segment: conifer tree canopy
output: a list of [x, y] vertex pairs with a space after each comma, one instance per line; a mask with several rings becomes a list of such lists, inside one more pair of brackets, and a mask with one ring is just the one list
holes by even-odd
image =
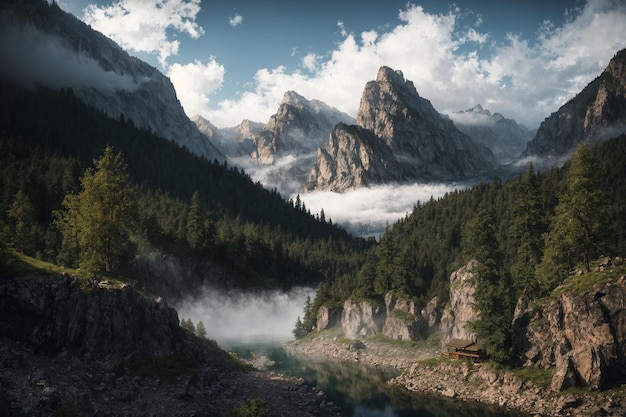
[[135, 230], [137, 215], [137, 206], [134, 191], [129, 182], [126, 165], [121, 153], [115, 154], [112, 147], [107, 146], [99, 159], [94, 161], [94, 167], [87, 170], [81, 180], [81, 193], [67, 195], [63, 202], [64, 211], [57, 213], [57, 223], [63, 235], [63, 244], [69, 249], [75, 251], [80, 268], [92, 274], [101, 269], [111, 273], [115, 264], [124, 260], [132, 251], [130, 237]]

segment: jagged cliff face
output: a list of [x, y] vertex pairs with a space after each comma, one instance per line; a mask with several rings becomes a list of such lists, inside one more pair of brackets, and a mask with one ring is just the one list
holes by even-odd
[[499, 113], [492, 114], [489, 110], [483, 109], [481, 105], [477, 105], [469, 110], [452, 113], [449, 117], [460, 131], [468, 135], [475, 142], [489, 148], [492, 152], [498, 163], [502, 164], [510, 162], [519, 156], [524, 150], [528, 142], [532, 139], [534, 132], [512, 119], [508, 119]]
[[471, 260], [461, 268], [450, 275], [450, 306], [443, 311], [440, 325], [442, 345], [454, 338], [469, 340], [476, 340], [476, 335], [469, 328], [469, 323], [479, 318], [479, 312], [474, 307], [475, 301], [474, 297], [473, 270], [477, 265], [477, 261]]
[[[342, 191], [348, 188], [376, 183], [401, 182], [412, 180], [447, 180], [469, 178], [495, 167], [495, 160], [489, 149], [475, 143], [466, 135], [460, 132], [449, 119], [442, 117], [428, 101], [419, 96], [412, 82], [405, 80], [401, 72], [383, 66], [379, 71], [376, 81], [369, 82], [364, 89], [356, 121], [358, 129], [348, 129], [344, 126], [337, 126], [330, 139], [318, 152], [317, 161], [311, 172], [307, 186], [308, 190], [327, 189]], [[359, 180], [352, 185], [344, 179], [359, 176]]]
[[[165, 356], [183, 352], [187, 354], [194, 350], [193, 344], [179, 325], [177, 312], [161, 299], [148, 300], [126, 285], [116, 285], [103, 282], [93, 286], [86, 291], [81, 289], [78, 281], [69, 277], [47, 277], [4, 279], [0, 285], [0, 335], [32, 346], [39, 353], [54, 353], [69, 350], [83, 351], [98, 356], [139, 354], [146, 355]], [[201, 354], [200, 346], [194, 354]]]
[[245, 119], [238, 125], [233, 127], [220, 129], [215, 126], [208, 120], [199, 115], [194, 115], [191, 119], [201, 133], [208, 137], [225, 155], [234, 160], [237, 158], [246, 157], [256, 151], [256, 146], [254, 142], [254, 138], [265, 126], [261, 123], [255, 122]]
[[[153, 67], [136, 58], [130, 56], [115, 43], [69, 14], [64, 12], [55, 4], [46, 7], [43, 2], [26, 1], [22, 2], [10, 2], [0, 5], [0, 20], [3, 26], [0, 49], [2, 62], [9, 63], [0, 74], [28, 85], [40, 84], [52, 88], [72, 88], [75, 94], [85, 103], [102, 110], [114, 119], [123, 116], [133, 121], [136, 126], [150, 130], [185, 147], [196, 154], [212, 159], [225, 160], [224, 156], [196, 127], [185, 114], [170, 80]], [[52, 63], [45, 61], [47, 56], [63, 56], [65, 61], [58, 59]], [[46, 71], [33, 69], [33, 66], [41, 66]]]
[[583, 91], [542, 122], [535, 137], [529, 142], [523, 156], [535, 156], [557, 158], [569, 155], [580, 142], [599, 142], [617, 136], [622, 133], [626, 132], [626, 50], [621, 50], [613, 58], [602, 74], [588, 85]]
[[592, 289], [579, 293], [566, 292], [542, 307], [532, 304], [528, 307], [519, 311], [514, 320], [515, 332], [514, 347], [528, 366], [547, 368], [555, 367], [555, 371], [552, 381], [552, 390], [559, 391], [574, 386], [581, 386], [593, 388], [604, 388], [613, 381], [623, 380], [626, 358], [626, 276], [595, 285]]

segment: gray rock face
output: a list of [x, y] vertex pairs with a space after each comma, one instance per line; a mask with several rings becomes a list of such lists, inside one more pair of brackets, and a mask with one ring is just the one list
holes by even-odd
[[616, 280], [597, 284], [590, 290], [577, 294], [565, 293], [542, 308], [532, 305], [514, 318], [515, 333], [514, 348], [525, 361], [525, 365], [545, 368], [556, 367], [552, 382], [552, 388], [556, 391], [562, 390], [574, 385], [595, 388], [603, 388], [613, 380], [624, 377], [626, 346], [626, 276]]
[[317, 319], [316, 323], [317, 330], [320, 331], [337, 326], [341, 323], [342, 308], [333, 308], [326, 306], [321, 306], [318, 311]]
[[247, 157], [256, 150], [256, 146], [254, 140], [255, 135], [259, 133], [263, 128], [263, 124], [245, 119], [238, 125], [233, 127], [220, 129], [213, 125], [211, 122], [199, 115], [195, 115], [191, 119], [195, 124], [201, 133], [208, 137], [221, 151], [231, 159]]
[[535, 136], [528, 144], [522, 156], [535, 156], [556, 158], [568, 156], [580, 142], [600, 142], [626, 132], [626, 50], [621, 50], [612, 59], [602, 74], [583, 89], [579, 94], [542, 122]]
[[[491, 151], [484, 146], [476, 144], [466, 135], [459, 131], [449, 119], [441, 116], [432, 106], [430, 102], [420, 97], [411, 81], [405, 80], [401, 72], [382, 66], [375, 81], [368, 82], [363, 93], [356, 121], [357, 128], [338, 125], [328, 141], [318, 152], [317, 161], [311, 172], [307, 186], [308, 190], [321, 189], [330, 189], [342, 191], [350, 187], [387, 182], [405, 182], [409, 180], [448, 180], [474, 177], [486, 170], [494, 168], [496, 164]], [[349, 177], [361, 177], [350, 185]]]
[[347, 300], [344, 304], [341, 323], [343, 331], [346, 337], [350, 339], [356, 339], [373, 335], [380, 333], [385, 319], [385, 309], [381, 306], [377, 306], [368, 301], [354, 302]]
[[382, 334], [388, 338], [404, 340], [416, 340], [428, 337], [428, 323], [421, 315], [414, 302], [400, 299], [391, 292], [385, 294], [386, 315], [384, 324], [382, 330]]
[[100, 283], [86, 290], [81, 290], [79, 282], [71, 277], [58, 277], [6, 279], [0, 283], [0, 335], [32, 345], [36, 351], [54, 353], [67, 350], [84, 351], [96, 356], [116, 355], [121, 356], [139, 352], [146, 355], [165, 356], [188, 351], [189, 347], [184, 330], [180, 327], [176, 311], [160, 298], [150, 300], [143, 297], [129, 286]]
[[502, 164], [510, 162], [517, 158], [524, 150], [528, 142], [532, 139], [534, 132], [512, 119], [508, 119], [499, 113], [491, 114], [489, 110], [483, 109], [481, 105], [477, 105], [471, 109], [453, 113], [449, 116], [459, 130], [468, 135], [475, 142], [489, 148], [492, 152], [498, 163]]
[[450, 275], [450, 307], [444, 310], [441, 320], [441, 337], [442, 345], [454, 338], [470, 340], [476, 340], [476, 335], [469, 330], [467, 323], [478, 319], [479, 313], [474, 307], [475, 300], [473, 295], [475, 290], [472, 281], [473, 276], [472, 269], [476, 267], [477, 261], [471, 260], [464, 266]]
[[[27, 84], [42, 84], [51, 88], [72, 88], [76, 96], [89, 105], [102, 110], [112, 118], [118, 118], [122, 115], [139, 127], [150, 130], [185, 147], [193, 153], [212, 159], [225, 160], [225, 156], [201, 133], [185, 114], [170, 80], [155, 68], [136, 58], [130, 56], [114, 42], [62, 10], [55, 4], [45, 8], [34, 2], [10, 2], [0, 8], [0, 20], [5, 31], [2, 37], [13, 45], [12, 49], [0, 44], [0, 59], [4, 62], [11, 62], [11, 67], [3, 74]], [[54, 54], [66, 57], [66, 70], [62, 68], [51, 69], [43, 57]], [[21, 68], [25, 66], [48, 68], [45, 72], [34, 69], [26, 74]], [[17, 54], [10, 54], [17, 49], [22, 51]]]

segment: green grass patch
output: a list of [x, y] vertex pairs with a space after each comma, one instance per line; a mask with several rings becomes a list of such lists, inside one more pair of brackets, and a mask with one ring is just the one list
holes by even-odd
[[530, 382], [536, 386], [545, 388], [549, 386], [551, 382], [552, 378], [554, 374], [554, 368], [544, 369], [533, 367], [523, 367], [521, 368], [514, 368], [510, 370], [512, 374], [521, 380]]
[[397, 309], [393, 309], [391, 313], [393, 317], [395, 317], [401, 320], [406, 323], [410, 323], [414, 321], [415, 321], [416, 317], [412, 314], [406, 311]]
[[194, 361], [188, 358], [178, 355], [172, 355], [165, 357], [142, 357], [125, 361], [122, 365], [128, 368], [131, 374], [144, 378], [158, 379], [167, 383], [174, 383], [179, 376], [197, 376], [199, 372], [198, 364]]
[[603, 271], [595, 271], [595, 268], [599, 265], [600, 261], [595, 261], [590, 266], [591, 272], [568, 277], [562, 284], [553, 291], [551, 299], [556, 299], [566, 293], [577, 294], [590, 290], [597, 284], [608, 281], [616, 280], [623, 275], [626, 274], [626, 265], [623, 265], [612, 267]]
[[242, 403], [237, 407], [225, 413], [223, 417], [265, 417], [269, 415], [269, 410], [263, 400], [259, 398], [255, 397], [246, 401]]

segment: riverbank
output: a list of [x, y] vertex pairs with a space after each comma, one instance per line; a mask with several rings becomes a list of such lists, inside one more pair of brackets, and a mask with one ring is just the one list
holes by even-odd
[[319, 332], [315, 332], [304, 338], [287, 344], [285, 348], [290, 353], [319, 359], [358, 363], [379, 368], [396, 368], [400, 375], [390, 380], [389, 384], [401, 386], [410, 391], [468, 401], [476, 401], [526, 413], [535, 416], [566, 416], [579, 417], [626, 416], [626, 387], [622, 386], [611, 390], [596, 392], [577, 390], [554, 393], [549, 390], [550, 372], [539, 370], [505, 371], [490, 363], [474, 364], [442, 358], [442, 353], [437, 340], [418, 342], [388, 340], [378, 337], [355, 341], [344, 339], [340, 327]]

